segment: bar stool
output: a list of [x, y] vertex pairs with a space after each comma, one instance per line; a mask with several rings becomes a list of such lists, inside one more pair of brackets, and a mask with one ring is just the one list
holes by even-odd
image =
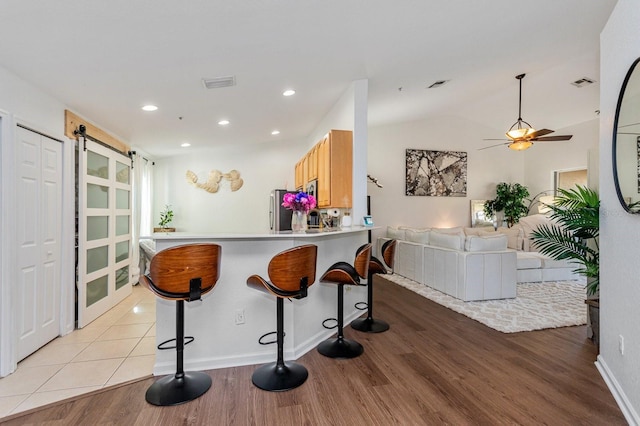
[[255, 370], [252, 376], [252, 381], [254, 385], [261, 389], [269, 391], [286, 391], [302, 385], [308, 377], [308, 370], [303, 366], [292, 361], [284, 362], [284, 339], [284, 315], [283, 300], [292, 298], [299, 299], [306, 297], [308, 287], [315, 282], [317, 251], [316, 245], [304, 245], [280, 252], [273, 257], [268, 266], [269, 282], [258, 275], [252, 275], [247, 280], [247, 286], [276, 296], [276, 311], [277, 329], [276, 333], [277, 353], [277, 358], [276, 362], [264, 365]]
[[338, 299], [337, 303], [338, 315], [337, 322], [338, 332], [336, 338], [330, 338], [322, 342], [318, 346], [318, 352], [328, 357], [335, 358], [353, 358], [362, 354], [364, 350], [363, 346], [355, 340], [345, 338], [343, 332], [344, 310], [344, 285], [363, 285], [359, 280], [367, 277], [370, 262], [371, 252], [371, 243], [362, 246], [357, 250], [354, 265], [351, 265], [346, 262], [338, 262], [331, 266], [323, 275], [320, 279], [321, 282], [337, 284]]
[[360, 331], [374, 333], [383, 332], [389, 330], [389, 324], [385, 321], [373, 318], [373, 274], [387, 274], [387, 267], [393, 271], [393, 266], [396, 244], [397, 240], [388, 240], [383, 245], [381, 249], [382, 258], [384, 263], [375, 257], [371, 257], [369, 265], [367, 284], [368, 284], [367, 293], [367, 317], [355, 319], [351, 323], [351, 328]]
[[[210, 376], [202, 372], [183, 372], [183, 355], [185, 342], [184, 329], [184, 302], [200, 300], [201, 296], [212, 290], [218, 281], [220, 271], [221, 247], [215, 244], [190, 244], [169, 248], [158, 252], [151, 260], [149, 275], [141, 276], [141, 282], [159, 297], [176, 302], [176, 337], [160, 344], [158, 349], [171, 349], [175, 347], [162, 347], [174, 340], [177, 358], [175, 374], [166, 376], [158, 380], [147, 389], [146, 399], [151, 405], [166, 406], [181, 404], [196, 399], [207, 391], [211, 387], [212, 381]], [[191, 336], [187, 344], [194, 340]]]

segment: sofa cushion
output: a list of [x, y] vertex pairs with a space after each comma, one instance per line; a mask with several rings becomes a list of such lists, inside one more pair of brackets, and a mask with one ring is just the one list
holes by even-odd
[[538, 253], [532, 252], [517, 252], [517, 270], [530, 269], [538, 269], [542, 268], [542, 257]]
[[405, 231], [405, 237], [407, 241], [428, 245], [429, 243], [430, 229], [418, 229], [406, 228]]
[[478, 236], [470, 235], [466, 237], [465, 244], [465, 251], [471, 252], [494, 251], [503, 251], [507, 249], [507, 237], [508, 236], [496, 233], [498, 235]]
[[521, 227], [516, 225], [511, 228], [498, 228], [496, 232], [503, 234], [507, 236], [508, 240], [507, 244], [508, 248], [516, 250], [523, 250], [524, 234]]
[[463, 233], [458, 234], [454, 233], [443, 233], [435, 230], [435, 229], [431, 231], [429, 238], [430, 240], [429, 245], [439, 247], [457, 250], [463, 250], [465, 238]]
[[570, 262], [567, 260], [555, 260], [545, 255], [540, 254], [542, 262], [542, 268], [544, 269], [567, 268], [571, 268], [575, 269], [580, 265]]
[[387, 237], [391, 239], [404, 240], [405, 240], [405, 229], [399, 229], [391, 226], [387, 226]]

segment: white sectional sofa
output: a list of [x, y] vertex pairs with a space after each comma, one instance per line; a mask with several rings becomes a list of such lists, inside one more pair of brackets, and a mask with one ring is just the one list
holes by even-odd
[[394, 272], [464, 301], [512, 298], [516, 297], [516, 256], [515, 251], [507, 249], [507, 237], [501, 234], [496, 236], [464, 235], [462, 228], [452, 228], [445, 230], [405, 230], [405, 239], [408, 233], [414, 241], [398, 238], [399, 233], [390, 232], [387, 238], [378, 238], [378, 248], [388, 239], [395, 237], [398, 241], [394, 262]]
[[[521, 218], [519, 223], [510, 228], [457, 228], [437, 229], [402, 227], [387, 227], [387, 238], [379, 238], [378, 247], [386, 240], [393, 238], [398, 240], [394, 272], [463, 300], [482, 300], [515, 297], [515, 283], [511, 285], [511, 273], [515, 267], [515, 282], [537, 282], [571, 280], [576, 280], [580, 277], [572, 271], [577, 267], [567, 261], [557, 261], [536, 251], [530, 239], [532, 233], [540, 224], [550, 224], [549, 218], [541, 213]], [[434, 231], [438, 234], [443, 233], [458, 234], [465, 245], [459, 248], [444, 247], [440, 237], [435, 242], [430, 238]], [[506, 247], [495, 246], [498, 234], [506, 238]], [[490, 245], [501, 250], [485, 250]], [[515, 265], [510, 264], [510, 259], [515, 259]]]

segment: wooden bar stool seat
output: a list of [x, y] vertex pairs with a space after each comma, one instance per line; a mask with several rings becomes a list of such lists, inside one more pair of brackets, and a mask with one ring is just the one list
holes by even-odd
[[371, 257], [369, 266], [367, 282], [368, 286], [367, 291], [367, 318], [358, 318], [351, 322], [351, 328], [363, 332], [377, 333], [386, 331], [390, 328], [388, 323], [382, 320], [373, 318], [373, 274], [388, 274], [387, 267], [393, 272], [393, 265], [395, 254], [395, 249], [397, 241], [394, 239], [385, 242], [381, 248], [381, 252], [384, 263], [375, 257]]
[[362, 354], [364, 350], [363, 346], [355, 340], [346, 339], [343, 332], [344, 312], [344, 285], [364, 285], [361, 281], [361, 279], [367, 278], [371, 255], [371, 244], [366, 244], [357, 249], [355, 260], [353, 265], [346, 262], [338, 262], [331, 266], [321, 277], [320, 281], [324, 283], [332, 283], [337, 285], [337, 307], [338, 313], [337, 324], [338, 332], [336, 337], [329, 338], [318, 345], [318, 352], [328, 357], [335, 358], [353, 358]]
[[[151, 404], [161, 406], [177, 405], [197, 398], [203, 394], [211, 387], [212, 381], [210, 376], [202, 372], [183, 372], [183, 355], [185, 342], [184, 329], [184, 302], [200, 300], [201, 296], [211, 291], [217, 283], [220, 274], [221, 246], [214, 244], [190, 244], [169, 248], [158, 252], [151, 260], [149, 275], [141, 276], [141, 282], [159, 297], [176, 302], [176, 331], [175, 346], [177, 359], [175, 374], [166, 376], [156, 381], [146, 392], [146, 400]], [[174, 339], [159, 344], [160, 348]]]
[[277, 329], [276, 333], [277, 353], [277, 358], [276, 362], [263, 365], [254, 371], [252, 378], [253, 384], [261, 389], [269, 391], [286, 391], [302, 385], [308, 377], [308, 371], [303, 365], [290, 361], [284, 362], [284, 299], [299, 299], [307, 297], [307, 289], [315, 282], [316, 269], [317, 249], [316, 245], [302, 245], [276, 254], [269, 263], [268, 268], [269, 282], [258, 275], [252, 275], [247, 280], [248, 287], [276, 296], [276, 315]]

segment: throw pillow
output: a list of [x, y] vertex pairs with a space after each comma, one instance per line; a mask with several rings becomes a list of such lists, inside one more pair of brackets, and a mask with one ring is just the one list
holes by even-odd
[[482, 227], [478, 227], [472, 228], [468, 227], [464, 228], [464, 232], [466, 236], [473, 235], [479, 236], [483, 235], [487, 233], [495, 233], [495, 231], [493, 227], [489, 226], [480, 226]]
[[506, 236], [508, 240], [507, 243], [508, 248], [520, 251], [524, 250], [523, 249], [523, 240], [524, 240], [522, 228], [517, 225], [511, 228], [498, 228], [497, 232]]
[[457, 250], [464, 250], [464, 234], [456, 234], [444, 233], [432, 230], [429, 237], [430, 240], [429, 245]]
[[519, 219], [519, 224], [522, 228], [524, 235], [523, 234], [524, 239], [523, 250], [526, 251], [536, 251], [536, 248], [532, 246], [531, 237], [532, 232], [540, 226], [544, 224], [549, 226], [553, 225], [553, 221], [551, 221], [549, 217], [543, 214], [533, 214], [535, 215], [526, 216]]
[[430, 230], [426, 229], [423, 230], [419, 229], [405, 229], [405, 236], [407, 241], [428, 245], [429, 243]]
[[466, 237], [465, 246], [465, 251], [471, 252], [492, 251], [503, 251], [507, 249], [507, 236], [502, 234], [496, 234], [498, 235], [484, 236], [476, 236], [472, 235]]
[[387, 237], [393, 239], [401, 240], [405, 240], [405, 229], [399, 229], [388, 225], [387, 230]]

